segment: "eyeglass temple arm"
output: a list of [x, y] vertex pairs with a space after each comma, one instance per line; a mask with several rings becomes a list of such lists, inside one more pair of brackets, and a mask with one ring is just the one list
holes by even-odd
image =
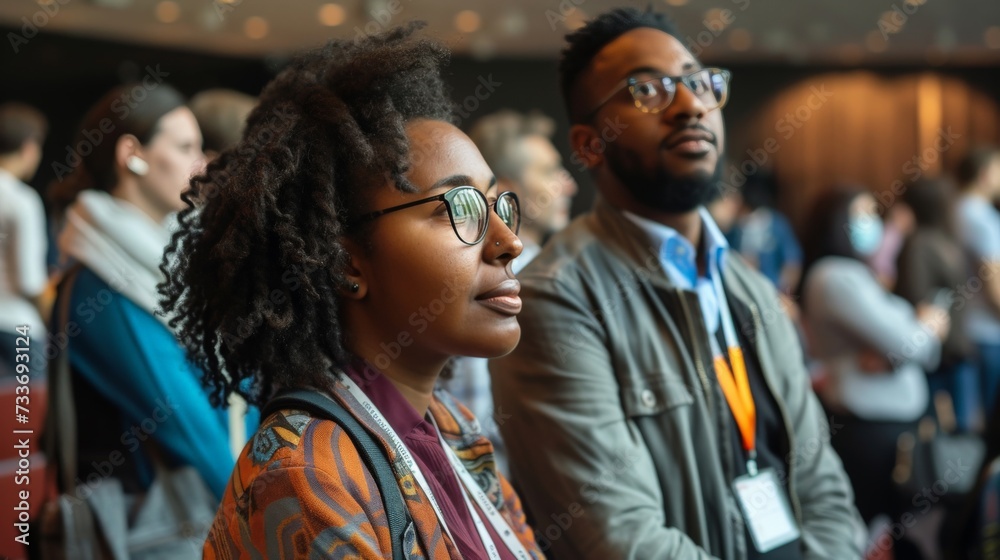
[[360, 222], [370, 220], [394, 212], [433, 201], [446, 201], [445, 194], [442, 194], [431, 197], [414, 201], [385, 209], [369, 213], [359, 217], [356, 221]]
[[613, 90], [584, 117], [584, 120], [590, 120], [597, 112], [602, 107], [616, 95], [625, 87], [629, 85], [631, 78], [627, 78], [621, 81]]

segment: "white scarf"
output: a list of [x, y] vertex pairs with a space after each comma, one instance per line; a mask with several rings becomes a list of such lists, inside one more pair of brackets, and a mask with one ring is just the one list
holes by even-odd
[[[85, 265], [118, 292], [157, 318], [169, 329], [169, 316], [156, 315], [159, 296], [155, 286], [165, 278], [158, 268], [172, 232], [177, 228], [176, 214], [169, 215], [162, 224], [158, 224], [132, 204], [102, 191], [86, 190], [77, 196], [76, 202], [67, 210], [65, 227], [59, 238], [60, 251]], [[230, 449], [234, 458], [238, 457], [247, 439], [244, 415], [247, 409], [246, 401], [234, 393], [229, 396], [230, 406], [228, 410]]]
[[168, 318], [156, 315], [159, 296], [155, 287], [165, 279], [158, 267], [170, 239], [169, 220], [160, 225], [132, 204], [102, 191], [86, 190], [78, 195], [75, 203], [66, 212], [66, 225], [57, 242], [62, 253], [82, 263], [118, 292], [166, 324]]

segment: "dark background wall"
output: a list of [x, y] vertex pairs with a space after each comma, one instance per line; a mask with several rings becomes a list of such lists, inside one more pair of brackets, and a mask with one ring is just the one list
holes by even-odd
[[[188, 95], [213, 87], [227, 87], [254, 94], [287, 62], [285, 58], [247, 59], [124, 44], [70, 36], [40, 33], [14, 55], [9, 49], [0, 49], [0, 101], [21, 100], [36, 106], [48, 115], [52, 124], [43, 161], [33, 184], [42, 190], [54, 176], [52, 163], [64, 160], [81, 117], [90, 104], [115, 84], [143, 77], [147, 64], [169, 74], [166, 80]], [[566, 138], [568, 127], [557, 85], [556, 60], [494, 59], [485, 62], [456, 56], [446, 73], [463, 127], [479, 117], [504, 107], [525, 110], [537, 109], [556, 118], [559, 125], [554, 140], [566, 159], [567, 168], [576, 176], [582, 190], [573, 207], [576, 212], [589, 206], [594, 192], [584, 172], [570, 163]], [[732, 96], [725, 112], [732, 154], [742, 153], [747, 135], [740, 132], [754, 121], [755, 114], [783, 89], [819, 74], [856, 71], [858, 67], [843, 67], [733, 63], [710, 61], [733, 70]], [[934, 67], [938, 73], [960, 79], [995, 100], [1000, 100], [1000, 73], [993, 67]], [[887, 77], [928, 71], [927, 66], [868, 68]], [[0, 37], [16, 30], [0, 27]]]

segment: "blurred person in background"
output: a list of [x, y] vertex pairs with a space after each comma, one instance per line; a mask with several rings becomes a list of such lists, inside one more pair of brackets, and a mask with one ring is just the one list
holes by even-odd
[[957, 177], [960, 194], [956, 209], [957, 236], [973, 261], [967, 277], [962, 283], [968, 300], [969, 309], [966, 318], [967, 333], [976, 344], [979, 356], [982, 403], [988, 415], [997, 398], [1000, 381], [1000, 214], [992, 204], [1000, 195], [1000, 150], [993, 146], [973, 149], [961, 161], [957, 170]]
[[741, 191], [741, 205], [734, 225], [726, 234], [731, 246], [760, 271], [784, 294], [789, 294], [798, 286], [802, 269], [802, 254], [800, 245], [787, 218], [775, 208], [777, 186], [771, 174], [763, 170], [748, 177]]
[[239, 142], [245, 129], [247, 116], [256, 104], [256, 98], [234, 90], [224, 89], [213, 89], [200, 92], [192, 97], [188, 105], [196, 118], [203, 137], [203, 149], [207, 161], [215, 159], [224, 150], [234, 146]]
[[[539, 113], [523, 114], [506, 110], [480, 118], [470, 129], [469, 136], [479, 149], [486, 162], [496, 175], [500, 189], [515, 192], [521, 201], [523, 218], [519, 235], [525, 249], [512, 265], [515, 275], [540, 252], [542, 243], [552, 234], [567, 226], [572, 198], [577, 191], [576, 183], [562, 164], [561, 156], [550, 140], [556, 125], [552, 119]], [[498, 469], [507, 474], [506, 450], [498, 430], [494, 409], [487, 360], [476, 358], [457, 358], [449, 369], [443, 386], [471, 409], [480, 421], [484, 433], [493, 442]]]
[[948, 309], [951, 328], [941, 350], [940, 364], [930, 379], [932, 394], [938, 389], [946, 390], [952, 396], [958, 428], [966, 432], [982, 425], [982, 420], [974, 346], [966, 331], [964, 319], [968, 304], [956, 290], [967, 281], [969, 265], [966, 255], [955, 235], [953, 226], [955, 193], [954, 183], [945, 178], [922, 178], [910, 185], [903, 194], [900, 203], [906, 205], [915, 222], [915, 229], [904, 241], [897, 266], [898, 274], [894, 292], [916, 307], [926, 304], [942, 305]]
[[1000, 549], [1000, 479], [1000, 406], [994, 405], [986, 421], [983, 436], [986, 449], [984, 458], [981, 465], [970, 465], [978, 468], [975, 485], [965, 497], [964, 502], [951, 510], [945, 520], [939, 533], [939, 539], [942, 546], [944, 560], [995, 560]]
[[[14, 372], [16, 363], [27, 363], [31, 372], [40, 375], [44, 373], [41, 343], [27, 345], [32, 352], [18, 359], [16, 339], [25, 336], [38, 341], [45, 341], [44, 311], [41, 300], [47, 281], [46, 253], [47, 245], [45, 211], [40, 197], [36, 190], [27, 184], [35, 174], [42, 156], [42, 149], [48, 126], [45, 116], [35, 108], [19, 103], [0, 104], [0, 372]], [[17, 331], [21, 327], [29, 327], [27, 333]]]
[[889, 291], [893, 290], [898, 277], [897, 262], [905, 240], [913, 231], [916, 226], [912, 210], [907, 204], [894, 204], [885, 210], [885, 215], [883, 219], [882, 238], [878, 248], [868, 259], [870, 265], [882, 285]]
[[541, 245], [549, 236], [565, 227], [569, 223], [572, 198], [577, 193], [577, 185], [563, 165], [560, 154], [550, 140], [556, 126], [552, 119], [539, 113], [521, 114], [514, 111], [504, 110], [484, 117], [475, 122], [468, 134], [481, 151], [485, 160], [494, 172], [502, 189], [517, 193], [523, 207], [523, 220], [519, 237], [524, 245], [524, 251], [515, 263], [515, 269], [523, 268], [541, 249]]
[[[182, 204], [181, 193], [188, 188], [190, 176], [203, 168], [202, 138], [196, 120], [181, 94], [163, 82], [152, 87], [131, 84], [114, 88], [92, 106], [83, 119], [74, 147], [81, 146], [101, 130], [104, 138], [80, 152], [80, 163], [65, 177], [53, 184], [48, 192], [56, 212], [65, 213], [65, 225], [58, 241], [62, 258], [70, 263], [58, 289], [56, 310], [64, 298], [70, 298], [68, 321], [78, 326], [67, 347], [78, 426], [78, 478], [85, 481], [98, 465], [117, 450], [126, 457], [113, 473], [127, 494], [142, 495], [156, 475], [148, 439], [168, 466], [194, 466], [214, 496], [220, 499], [234, 461], [233, 447], [243, 447], [246, 431], [257, 423], [251, 415], [233, 422], [224, 410], [213, 408], [201, 383], [202, 372], [188, 361], [165, 316], [157, 314], [157, 284], [164, 279], [159, 266], [170, 237], [165, 225]], [[53, 332], [71, 331], [54, 317]], [[138, 426], [147, 426], [149, 417], [158, 420], [152, 433]], [[142, 87], [143, 96], [134, 95]]]
[[926, 371], [933, 371], [938, 365], [942, 340], [947, 336], [950, 324], [946, 310], [924, 302], [915, 309], [910, 303], [886, 291], [866, 261], [879, 246], [883, 230], [874, 197], [864, 190], [846, 188], [829, 191], [818, 198], [809, 217], [805, 246], [806, 265], [802, 289], [803, 312], [813, 357], [822, 362], [827, 376], [819, 394], [836, 422], [843, 425], [830, 440], [841, 459], [853, 485], [856, 505], [867, 524], [883, 513], [897, 520], [900, 513], [892, 481], [897, 439], [903, 432], [912, 431], [930, 406]]
[[739, 190], [735, 188], [726, 188], [718, 199], [706, 205], [706, 207], [722, 233], [728, 236], [735, 226], [740, 214], [742, 206], [742, 196]]

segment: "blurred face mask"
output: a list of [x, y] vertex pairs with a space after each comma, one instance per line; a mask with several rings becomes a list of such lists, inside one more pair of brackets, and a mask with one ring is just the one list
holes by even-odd
[[850, 242], [855, 251], [864, 256], [870, 256], [878, 249], [882, 241], [883, 235], [883, 225], [881, 220], [874, 216], [867, 214], [851, 217], [849, 221], [849, 234]]

